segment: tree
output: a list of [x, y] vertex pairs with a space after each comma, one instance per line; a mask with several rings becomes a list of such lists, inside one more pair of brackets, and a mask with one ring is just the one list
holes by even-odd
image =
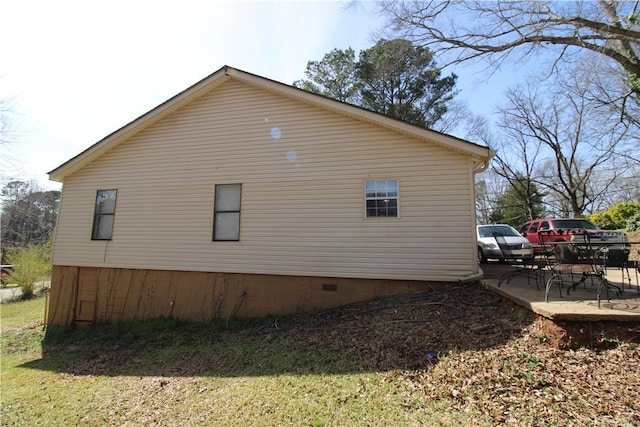
[[49, 240], [53, 232], [56, 220], [60, 197], [60, 191], [44, 191], [34, 190], [30, 184], [22, 181], [12, 181], [5, 185], [1, 191], [3, 202], [1, 223], [2, 231], [2, 248], [14, 246], [23, 246], [36, 243], [43, 243]]
[[[601, 210], [616, 203], [638, 199], [640, 163], [638, 153], [640, 118], [640, 2], [603, 0], [562, 2], [530, 0], [524, 1], [484, 1], [462, 0], [435, 1], [391, 0], [380, 4], [380, 10], [387, 19], [386, 32], [432, 50], [444, 67], [476, 60], [492, 71], [507, 63], [525, 62], [535, 58], [549, 66], [548, 80], [558, 78], [574, 99], [574, 104], [562, 92], [563, 104], [545, 99], [539, 90], [535, 106], [526, 102], [525, 92], [520, 92], [517, 101], [522, 101], [517, 113], [522, 120], [512, 125], [503, 119], [503, 130], [511, 139], [505, 137], [493, 169], [512, 183], [520, 173], [545, 190], [549, 209], [559, 215], [580, 215], [591, 210]], [[580, 70], [583, 83], [566, 86], [568, 81], [579, 82], [575, 70]], [[510, 93], [509, 105], [516, 101]], [[524, 108], [540, 108], [527, 113]], [[572, 135], [567, 130], [571, 127], [576, 132]], [[541, 128], [539, 118], [545, 123]]]
[[435, 65], [432, 54], [428, 49], [417, 46], [406, 40], [397, 39], [395, 40], [380, 40], [371, 48], [361, 52], [356, 75], [361, 83], [362, 107], [423, 127], [430, 128], [447, 112], [447, 103], [453, 99], [457, 76], [453, 75], [441, 78], [441, 72]]
[[355, 53], [353, 49], [349, 48], [345, 50], [335, 49], [325, 55], [321, 61], [308, 61], [305, 73], [307, 76], [308, 80], [298, 80], [293, 83], [296, 87], [332, 98], [342, 102], [354, 104], [359, 104], [358, 95], [358, 91], [360, 87], [356, 74], [356, 66]]
[[430, 48], [438, 54], [451, 54], [450, 65], [481, 57], [489, 58], [492, 66], [499, 66], [506, 57], [517, 52], [525, 56], [558, 47], [555, 51], [555, 59], [572, 60], [571, 56], [578, 51], [588, 51], [606, 57], [620, 67], [625, 75], [629, 90], [640, 98], [640, 10], [638, 1], [598, 1], [546, 2], [536, 0], [520, 1], [501, 0], [497, 1], [473, 1], [469, 0], [425, 1], [395, 0], [381, 3], [381, 10], [394, 32], [416, 44]]
[[[494, 159], [492, 170], [507, 181], [512, 191], [519, 193], [521, 199], [529, 209], [529, 214], [533, 214], [533, 206], [537, 190], [534, 191], [535, 169], [538, 165], [538, 160], [541, 155], [543, 144], [536, 138], [531, 138], [529, 133], [523, 131], [522, 123], [514, 122], [514, 111], [526, 121], [526, 113], [527, 107], [517, 95], [510, 95], [508, 106], [502, 109], [499, 125], [503, 132], [503, 140], [502, 149], [498, 151]], [[535, 215], [529, 219], [536, 219]]]
[[[605, 210], [616, 203], [638, 199], [640, 188], [640, 166], [637, 160], [638, 133], [630, 130], [631, 122], [619, 119], [619, 111], [602, 103], [603, 87], [613, 91], [612, 75], [602, 68], [602, 63], [599, 61], [563, 70], [555, 80], [530, 78], [529, 85], [510, 89], [507, 93], [508, 102], [500, 110], [499, 127], [502, 132], [493, 148], [499, 148], [491, 169], [510, 182], [516, 180], [520, 175], [528, 178], [547, 190], [548, 210], [558, 215], [575, 215], [575, 203], [571, 202], [564, 187], [575, 185], [581, 179], [566, 178], [567, 182], [574, 179], [574, 184], [563, 184], [551, 178], [561, 170], [578, 172], [582, 166], [567, 166], [574, 160], [584, 158], [588, 161], [595, 160], [598, 155], [607, 153], [603, 161], [589, 170], [583, 187], [586, 194], [582, 213]], [[544, 142], [529, 129], [523, 130], [523, 126], [527, 128], [558, 128], [546, 133], [549, 138], [554, 133], [561, 133], [556, 143]], [[555, 165], [551, 158], [565, 156], [568, 160]], [[545, 184], [553, 184], [556, 188], [548, 188]], [[581, 141], [571, 141], [575, 136]]]
[[17, 114], [15, 110], [15, 106], [14, 99], [10, 98], [2, 98], [0, 101], [0, 159], [2, 159], [3, 168], [1, 168], [2, 172], [0, 179], [4, 182], [12, 178], [6, 175], [11, 166], [17, 163], [14, 153], [12, 151], [19, 139], [20, 135], [17, 130], [16, 123]]
[[[520, 146], [525, 172], [509, 167], [508, 160], [503, 158], [499, 163], [498, 171], [510, 181], [518, 180], [518, 174], [524, 175], [549, 194], [548, 202], [555, 200], [555, 211], [561, 215], [581, 216], [597, 201], [616, 180], [617, 174], [614, 164], [616, 153], [634, 142], [628, 125], [612, 118], [610, 111], [600, 109], [588, 95], [592, 85], [588, 70], [575, 70], [574, 74], [568, 75], [552, 84], [532, 81], [524, 88], [511, 89], [507, 94], [508, 103], [500, 109], [502, 117], [500, 126], [510, 138], [502, 144], [508, 144], [515, 139]], [[607, 175], [597, 174], [608, 166], [614, 173]], [[596, 184], [594, 176], [599, 176], [600, 180]]]
[[0, 99], [0, 147], [5, 147], [13, 143], [14, 137], [15, 132], [12, 125], [11, 115], [13, 114], [12, 107], [12, 101], [9, 99]]
[[495, 203], [494, 209], [490, 217], [490, 222], [497, 223], [505, 223], [516, 227], [527, 221], [542, 217], [545, 213], [543, 195], [539, 190], [537, 185], [529, 179], [521, 176], [512, 181], [506, 191], [498, 197]]
[[457, 77], [453, 75], [441, 77], [441, 72], [436, 66], [431, 52], [425, 48], [413, 46], [408, 40], [380, 40], [371, 48], [361, 51], [357, 61], [352, 48], [345, 51], [335, 49], [324, 57], [322, 61], [308, 61], [306, 73], [308, 80], [300, 80], [293, 82], [295, 86], [345, 102], [351, 103], [385, 115], [424, 127], [431, 128], [447, 111], [447, 103], [452, 100], [455, 94], [454, 89]]
[[505, 181], [498, 175], [490, 169], [476, 176], [475, 190], [476, 194], [475, 200], [476, 202], [476, 217], [479, 224], [487, 224], [492, 222], [491, 217], [492, 217], [496, 201], [498, 195], [506, 191]]
[[635, 231], [635, 223], [640, 217], [640, 202], [627, 202], [616, 204], [605, 211], [590, 215], [589, 219], [603, 229], [627, 229], [630, 231]]

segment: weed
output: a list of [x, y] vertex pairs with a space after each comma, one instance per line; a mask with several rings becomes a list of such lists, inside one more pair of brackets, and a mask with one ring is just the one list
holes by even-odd
[[534, 355], [524, 354], [526, 353], [521, 353], [520, 356], [521, 359], [528, 364], [529, 368], [533, 369], [541, 365], [543, 363], [542, 362], [539, 358]]
[[616, 337], [612, 337], [608, 335], [605, 331], [601, 331], [600, 336], [598, 340], [598, 347], [601, 348], [605, 348], [609, 349], [616, 348], [621, 344], [620, 340]]

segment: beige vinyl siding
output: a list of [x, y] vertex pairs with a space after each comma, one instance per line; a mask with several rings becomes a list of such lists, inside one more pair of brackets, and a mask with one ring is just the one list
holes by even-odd
[[[433, 145], [236, 82], [232, 80], [126, 141], [65, 180], [54, 253], [54, 265], [64, 265], [311, 276], [453, 281], [475, 272], [475, 239], [468, 229], [473, 225], [473, 175], [466, 155]], [[240, 242], [212, 242], [214, 184], [242, 183]], [[364, 181], [379, 179], [399, 180], [399, 218], [364, 218]], [[96, 189], [118, 189], [112, 241], [90, 241]], [[273, 139], [270, 129], [280, 128], [281, 138]]]

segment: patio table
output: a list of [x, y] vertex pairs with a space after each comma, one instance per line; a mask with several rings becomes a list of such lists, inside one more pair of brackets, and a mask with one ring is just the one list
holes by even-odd
[[[552, 275], [547, 282], [545, 288], [545, 301], [548, 302], [548, 294], [553, 284], [558, 284], [560, 294], [562, 298], [562, 289], [567, 274], [573, 279], [573, 274], [582, 274], [579, 281], [571, 283], [567, 289], [567, 295], [589, 279], [596, 282], [596, 290], [599, 309], [602, 291], [606, 292], [607, 301], [609, 298], [609, 290], [615, 290], [617, 295], [624, 291], [625, 271], [631, 288], [631, 279], [628, 268], [629, 264], [628, 257], [631, 244], [640, 244], [640, 242], [600, 241], [590, 241], [586, 235], [583, 241], [544, 242], [547, 244], [552, 245], [555, 261], [550, 260], [549, 265]], [[615, 285], [607, 280], [606, 273], [607, 268], [616, 267], [622, 269], [622, 287]], [[613, 247], [620, 248], [624, 256], [615, 259], [615, 264], [608, 263], [610, 253]], [[636, 268], [636, 286], [640, 295], [640, 284], [638, 280], [638, 268]]]

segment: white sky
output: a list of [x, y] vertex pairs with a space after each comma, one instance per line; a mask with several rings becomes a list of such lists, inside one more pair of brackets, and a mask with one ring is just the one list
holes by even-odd
[[[0, 4], [0, 100], [10, 100], [10, 121], [15, 144], [0, 153], [0, 177], [2, 184], [10, 179], [36, 180], [41, 187], [57, 189], [59, 184], [49, 181], [47, 173], [99, 140], [225, 65], [234, 67], [287, 84], [304, 77], [307, 61], [320, 59], [334, 48], [344, 49], [351, 47], [357, 52], [376, 43], [372, 34], [383, 22], [373, 13], [374, 5], [365, 1], [347, 9], [347, 3], [336, 1], [227, 1], [186, 0], [176, 1], [154, 0], [68, 1], [3, 0]], [[489, 114], [504, 87], [493, 88], [463, 70], [453, 70], [459, 75], [458, 86], [464, 99], [476, 113]]]

